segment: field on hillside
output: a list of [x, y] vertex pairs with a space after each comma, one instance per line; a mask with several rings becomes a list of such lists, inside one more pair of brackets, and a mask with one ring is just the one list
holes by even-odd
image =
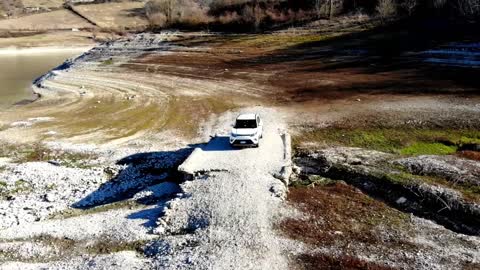
[[148, 22], [143, 12], [144, 2], [120, 2], [118, 3], [109, 3], [90, 5], [82, 5], [74, 6], [74, 10], [98, 26], [104, 28], [129, 28], [133, 29], [141, 27], [142, 28], [147, 26]]
[[86, 28], [91, 28], [94, 26], [77, 15], [68, 10], [59, 10], [51, 12], [31, 15], [18, 18], [5, 20], [0, 20], [0, 30], [62, 30], [75, 28], [79, 29]]
[[63, 5], [65, 1], [63, 0], [22, 0], [23, 4], [25, 8], [45, 8], [52, 9], [61, 8]]

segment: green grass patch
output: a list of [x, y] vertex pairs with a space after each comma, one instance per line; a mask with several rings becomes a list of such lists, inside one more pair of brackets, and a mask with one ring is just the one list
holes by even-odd
[[2, 181], [0, 181], [0, 198], [2, 198], [8, 195], [8, 184], [6, 182]]
[[103, 66], [107, 66], [115, 64], [114, 63], [113, 59], [109, 59], [104, 61], [100, 64]]
[[14, 189], [10, 191], [10, 194], [26, 193], [31, 191], [32, 189], [31, 184], [28, 182], [22, 179], [18, 180], [17, 180], [14, 185]]
[[294, 188], [296, 188], [306, 186], [313, 186], [311, 187], [320, 186], [324, 186], [332, 184], [336, 182], [337, 181], [327, 178], [317, 175], [309, 175], [308, 178], [304, 179], [299, 179], [295, 181], [291, 182], [290, 186]]
[[455, 153], [457, 151], [458, 147], [454, 145], [452, 146], [447, 145], [440, 143], [434, 143], [418, 142], [411, 145], [400, 150], [400, 154], [405, 155], [446, 155]]
[[436, 154], [441, 155], [454, 153], [462, 144], [480, 143], [480, 130], [460, 130], [438, 129], [397, 129], [393, 128], [383, 129], [352, 129], [330, 128], [328, 129], [317, 129], [303, 132], [293, 137], [293, 142], [295, 147], [299, 147], [306, 142], [311, 142], [316, 143], [323, 147], [340, 146], [358, 147], [363, 148], [398, 154], [407, 155]]

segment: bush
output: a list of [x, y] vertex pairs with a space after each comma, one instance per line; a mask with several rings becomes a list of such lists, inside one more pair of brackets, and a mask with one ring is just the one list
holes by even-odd
[[415, 11], [418, 6], [418, 0], [404, 0], [404, 3], [403, 1], [402, 6], [404, 9], [408, 14], [408, 15], [412, 15]]
[[390, 18], [396, 15], [397, 11], [397, 5], [395, 1], [396, 0], [379, 0], [376, 10], [381, 18], [384, 19]]
[[461, 16], [468, 18], [475, 18], [479, 16], [480, 16], [480, 0], [458, 0], [457, 3], [457, 9], [459, 12]]
[[145, 11], [148, 19], [151, 25], [161, 27], [177, 24], [185, 24], [194, 25], [205, 24], [211, 21], [208, 15], [207, 16], [208, 9], [202, 6], [199, 2], [192, 0], [149, 0], [145, 6]]

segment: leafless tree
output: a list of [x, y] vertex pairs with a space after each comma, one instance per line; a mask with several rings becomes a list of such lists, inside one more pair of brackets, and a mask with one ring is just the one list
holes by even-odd
[[459, 11], [462, 16], [470, 18], [480, 16], [480, 0], [456, 0], [457, 4], [456, 5], [457, 10]]
[[402, 2], [402, 7], [406, 10], [409, 15], [412, 15], [415, 11], [418, 6], [418, 0], [404, 0], [403, 4]]
[[388, 18], [396, 15], [397, 11], [397, 5], [395, 1], [396, 0], [379, 0], [376, 10], [381, 18], [383, 19], [387, 19]]

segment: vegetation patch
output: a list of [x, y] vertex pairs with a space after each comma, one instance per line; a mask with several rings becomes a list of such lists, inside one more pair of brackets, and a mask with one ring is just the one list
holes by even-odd
[[106, 212], [112, 210], [126, 208], [133, 209], [137, 208], [142, 205], [132, 200], [124, 200], [126, 201], [121, 201], [109, 204], [87, 209], [70, 208], [60, 212], [53, 213], [50, 217], [52, 219], [63, 219], [81, 216], [93, 214]]
[[135, 251], [139, 253], [143, 253], [143, 249], [147, 242], [147, 241], [120, 242], [108, 240], [104, 241], [99, 241], [92, 245], [86, 247], [86, 251], [91, 254], [109, 254], [124, 251]]
[[12, 161], [18, 163], [55, 161], [61, 166], [80, 168], [86, 168], [91, 167], [89, 162], [93, 159], [95, 159], [99, 156], [93, 153], [89, 153], [69, 152], [67, 151], [50, 149], [41, 143], [29, 144], [19, 144], [21, 145], [14, 144], [2, 143], [0, 146], [0, 157], [8, 157], [12, 158]]
[[308, 175], [308, 176], [300, 178], [295, 181], [291, 182], [290, 186], [295, 188], [302, 187], [311, 187], [329, 185], [335, 183], [335, 180], [334, 180], [317, 175]]
[[480, 143], [480, 131], [476, 130], [460, 130], [438, 129], [410, 129], [406, 128], [402, 129], [389, 128], [381, 129], [353, 129], [330, 128], [326, 129], [317, 129], [303, 132], [293, 137], [294, 145], [298, 147], [305, 143], [315, 143], [321, 146], [342, 146], [357, 147], [404, 155], [421, 155], [426, 154], [439, 155], [452, 154], [456, 152], [458, 148], [465, 144]]
[[303, 254], [295, 258], [296, 263], [299, 265], [299, 269], [330, 269], [373, 270], [388, 270], [395, 269], [390, 267], [383, 265], [362, 260], [353, 256], [343, 255], [338, 256], [322, 254], [323, 253], [316, 253], [312, 254]]
[[455, 153], [457, 151], [458, 147], [454, 145], [447, 145], [440, 143], [434, 143], [418, 142], [411, 145], [400, 150], [401, 155], [446, 155]]
[[114, 63], [113, 59], [109, 58], [111, 59], [108, 59], [102, 62], [101, 65], [104, 66], [113, 65]]
[[8, 195], [8, 186], [6, 182], [2, 181], [0, 181], [0, 198], [3, 198]]
[[[300, 219], [289, 218], [279, 224], [280, 229], [291, 238], [319, 247], [327, 245], [345, 247], [354, 246], [360, 244], [378, 246], [386, 249], [395, 248], [417, 248], [409, 243], [402, 241], [400, 237], [393, 238], [391, 243], [385, 243], [379, 236], [379, 227], [394, 232], [407, 232], [409, 228], [409, 222], [408, 215], [389, 207], [382, 202], [373, 199], [353, 187], [349, 186], [342, 182], [336, 183], [313, 187], [294, 187], [290, 188], [287, 200], [306, 214], [306, 218]], [[349, 252], [347, 247], [344, 252]]]

